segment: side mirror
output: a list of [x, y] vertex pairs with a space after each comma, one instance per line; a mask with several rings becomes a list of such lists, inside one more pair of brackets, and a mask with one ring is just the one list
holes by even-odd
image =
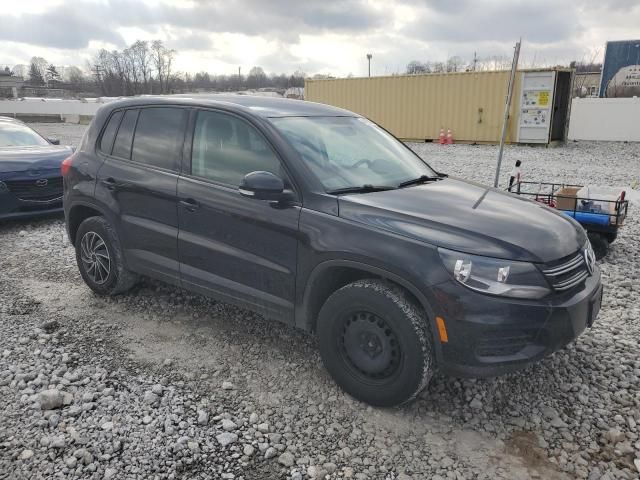
[[261, 171], [256, 171], [248, 174], [244, 177], [239, 187], [240, 194], [246, 197], [262, 200], [281, 201], [285, 196], [285, 190], [284, 181], [279, 177], [271, 172]]
[[48, 138], [48, 140], [51, 144], [56, 145], [60, 145], [60, 140], [55, 138]]

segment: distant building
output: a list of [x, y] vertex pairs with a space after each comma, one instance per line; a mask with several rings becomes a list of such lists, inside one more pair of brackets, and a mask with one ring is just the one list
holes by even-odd
[[601, 72], [581, 72], [575, 74], [573, 97], [599, 97], [599, 89], [601, 76]]
[[303, 100], [304, 98], [304, 87], [290, 87], [285, 91], [284, 96], [286, 98], [298, 99]]
[[13, 75], [9, 67], [0, 67], [0, 98], [17, 98], [20, 90], [24, 84], [24, 80], [22, 77]]

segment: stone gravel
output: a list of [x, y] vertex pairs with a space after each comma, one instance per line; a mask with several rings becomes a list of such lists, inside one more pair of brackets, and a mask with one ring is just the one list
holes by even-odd
[[[336, 386], [323, 368], [314, 338], [243, 310], [146, 279], [130, 293], [113, 298], [96, 297], [82, 282], [60, 218], [0, 223], [0, 479], [61, 478], [318, 479], [322, 478], [387, 479], [637, 479], [640, 460], [640, 358], [637, 351], [640, 328], [640, 248], [639, 204], [632, 205], [628, 221], [608, 256], [600, 262], [606, 287], [601, 313], [595, 325], [571, 345], [523, 371], [493, 379], [467, 380], [437, 376], [415, 402], [399, 409], [374, 409], [350, 398]], [[640, 144], [573, 143], [552, 149], [511, 146], [506, 149], [505, 170], [521, 158], [527, 177], [627, 186], [640, 179]], [[409, 145], [440, 170], [484, 183], [491, 183], [497, 148], [493, 146], [414, 144]], [[36, 124], [39, 131], [77, 145], [85, 127], [60, 124]]]

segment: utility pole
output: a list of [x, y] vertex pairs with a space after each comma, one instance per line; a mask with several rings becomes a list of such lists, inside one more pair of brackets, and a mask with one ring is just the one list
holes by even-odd
[[473, 65], [473, 70], [475, 73], [476, 69], [477, 61], [477, 56], [475, 51], [474, 50]]
[[238, 69], [238, 90], [242, 89], [241, 88], [241, 66], [239, 66]]
[[521, 45], [521, 38], [515, 45], [511, 71], [503, 120], [502, 132], [496, 170], [494, 181], [494, 188], [498, 187], [500, 171], [502, 160], [509, 118], [509, 114], [514, 86]]
[[372, 54], [367, 52], [366, 57], [368, 60], [368, 77], [371, 77], [371, 62]]

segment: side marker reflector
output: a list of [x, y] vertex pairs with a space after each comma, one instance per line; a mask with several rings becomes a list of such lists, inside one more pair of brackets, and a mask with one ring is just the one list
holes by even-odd
[[441, 343], [447, 343], [448, 341], [448, 336], [444, 320], [442, 317], [437, 316], [436, 318], [436, 322], [438, 330], [438, 332]]

